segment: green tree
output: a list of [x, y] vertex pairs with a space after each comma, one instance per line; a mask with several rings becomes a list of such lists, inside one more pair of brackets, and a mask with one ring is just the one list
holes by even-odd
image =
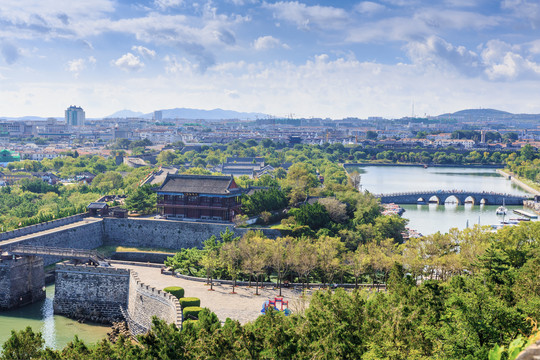
[[2, 352], [0, 355], [0, 360], [23, 360], [40, 359], [42, 354], [42, 349], [44, 342], [41, 333], [34, 333], [30, 326], [25, 329], [20, 331], [12, 331], [11, 336], [2, 346]]
[[137, 188], [128, 195], [125, 201], [126, 208], [131, 211], [142, 213], [148, 213], [152, 212], [155, 208], [157, 199], [156, 198], [156, 193], [152, 189], [151, 185], [144, 185]]

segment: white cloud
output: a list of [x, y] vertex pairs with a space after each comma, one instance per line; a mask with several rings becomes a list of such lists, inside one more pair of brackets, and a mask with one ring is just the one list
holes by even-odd
[[155, 0], [154, 2], [157, 7], [163, 10], [165, 10], [169, 8], [176, 8], [182, 6], [184, 2], [183, 0]]
[[67, 67], [67, 71], [68, 71], [74, 74], [75, 78], [78, 78], [81, 72], [87, 68], [87, 64], [94, 65], [97, 63], [97, 59], [93, 56], [89, 56], [88, 59], [81, 58], [75, 59], [68, 61]]
[[369, 1], [364, 1], [354, 6], [354, 10], [362, 14], [366, 14], [371, 15], [382, 11], [386, 8], [385, 6], [378, 3], [373, 2]]
[[85, 60], [81, 58], [77, 59], [75, 59], [68, 62], [68, 71], [73, 73], [75, 77], [79, 77], [80, 72], [86, 68]]
[[445, 69], [449, 67], [469, 76], [476, 76], [480, 74], [483, 69], [481, 66], [478, 54], [468, 50], [463, 46], [455, 46], [436, 36], [432, 36], [422, 42], [410, 42], [406, 47], [409, 57], [415, 64], [433, 66]]
[[375, 42], [402, 41], [418, 41], [419, 38], [427, 38], [435, 35], [444, 34], [450, 31], [470, 29], [479, 30], [496, 27], [502, 23], [503, 19], [497, 16], [487, 16], [472, 12], [426, 8], [418, 11], [409, 17], [388, 17], [375, 21], [363, 23], [357, 27], [352, 27], [348, 30], [347, 41], [360, 43]]
[[278, 39], [268, 35], [269, 36], [263, 36], [258, 38], [254, 41], [252, 45], [254, 49], [259, 50], [266, 50], [278, 47], [281, 47], [287, 49], [290, 47], [286, 44], [284, 44]]
[[154, 58], [156, 56], [156, 52], [155, 50], [151, 50], [143, 46], [132, 46], [132, 48], [131, 49], [136, 52], [140, 55], [144, 57], [150, 58]]
[[128, 52], [118, 59], [114, 61], [113, 62], [114, 65], [125, 71], [137, 71], [143, 68], [145, 65], [140, 59], [139, 57], [133, 54]]
[[281, 1], [274, 3], [263, 2], [263, 7], [273, 10], [275, 18], [288, 21], [294, 23], [298, 28], [305, 29], [310, 29], [312, 25], [323, 29], [336, 28], [343, 28], [349, 20], [349, 17], [347, 13], [344, 9], [334, 7], [317, 5], [313, 6], [308, 6], [305, 4], [294, 1], [288, 2]]
[[432, 36], [421, 42], [411, 42], [405, 46], [409, 57], [413, 63], [424, 68], [431, 67], [443, 70], [447, 73], [456, 72], [471, 77], [483, 77], [493, 81], [507, 81], [540, 79], [540, 64], [531, 59], [530, 54], [534, 54], [535, 48], [529, 44], [522, 46], [509, 44], [499, 40], [491, 40], [479, 47], [479, 54], [469, 50], [462, 46], [455, 46], [436, 36]]
[[415, 39], [421, 38], [434, 32], [422, 22], [415, 22], [412, 18], [396, 17], [391, 18], [386, 18], [379, 21], [365, 23], [358, 27], [349, 29], [346, 39], [348, 42], [359, 43], [401, 41], [409, 41]]
[[479, 30], [497, 26], [503, 21], [503, 18], [499, 16], [487, 16], [479, 13], [466, 11], [446, 10], [431, 8], [426, 8], [415, 13], [413, 21], [420, 21], [430, 27], [443, 30], [448, 29], [452, 30], [471, 29]]
[[536, 0], [531, 1], [529, 0], [503, 0], [501, 6], [502, 9], [512, 11], [513, 15], [521, 19], [525, 19], [529, 20], [531, 27], [535, 30], [540, 24], [540, 3]]
[[[486, 67], [485, 72], [489, 79], [494, 80], [512, 80], [520, 78], [523, 79], [540, 79], [540, 64], [532, 60], [527, 57], [526, 48], [516, 45], [512, 45], [499, 40], [490, 40], [484, 47], [481, 55]], [[534, 51], [533, 47], [531, 50]]]

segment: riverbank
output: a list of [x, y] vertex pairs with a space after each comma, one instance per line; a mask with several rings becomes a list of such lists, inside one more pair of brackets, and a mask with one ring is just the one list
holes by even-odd
[[534, 195], [540, 195], [540, 191], [537, 189], [527, 184], [514, 174], [509, 172], [507, 172], [501, 169], [496, 169], [497, 173], [502, 176], [510, 180], [524, 190]]

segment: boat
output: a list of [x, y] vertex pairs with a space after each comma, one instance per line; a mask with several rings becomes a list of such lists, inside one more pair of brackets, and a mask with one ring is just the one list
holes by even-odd
[[505, 201], [503, 197], [503, 205], [498, 207], [496, 211], [496, 215], [506, 215], [508, 211], [506, 207], [505, 206]]

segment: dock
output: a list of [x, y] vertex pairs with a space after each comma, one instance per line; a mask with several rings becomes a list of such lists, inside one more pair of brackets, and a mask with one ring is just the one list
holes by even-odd
[[516, 209], [512, 211], [513, 212], [522, 216], [524, 216], [533, 219], [537, 219], [538, 217], [538, 215], [527, 211]]

